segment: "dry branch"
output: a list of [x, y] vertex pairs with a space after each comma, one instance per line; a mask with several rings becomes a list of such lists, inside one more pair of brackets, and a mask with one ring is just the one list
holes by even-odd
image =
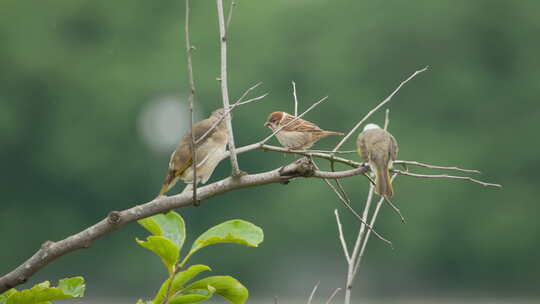
[[436, 178], [453, 179], [466, 180], [485, 186], [489, 186], [493, 187], [502, 188], [502, 185], [498, 184], [490, 183], [481, 181], [470, 177], [464, 176], [456, 176], [444, 174], [429, 175], [427, 174], [418, 174], [400, 170], [392, 169], [393, 172], [403, 175], [420, 178]]
[[397, 160], [393, 162], [395, 163], [393, 164], [402, 165], [406, 165], [417, 166], [432, 169], [449, 170], [453, 171], [457, 171], [467, 173], [475, 173], [480, 174], [481, 172], [477, 170], [468, 169], [464, 169], [457, 167], [449, 167], [433, 165], [423, 163], [415, 161]]
[[[96, 240], [108, 234], [129, 223], [160, 213], [164, 213], [176, 208], [180, 208], [192, 205], [194, 201], [190, 191], [185, 191], [180, 194], [168, 197], [160, 196], [149, 202], [121, 211], [113, 211], [104, 219], [82, 231], [57, 242], [46, 241], [36, 253], [22, 264], [0, 278], [0, 293], [25, 282], [34, 274], [51, 262], [64, 255], [73, 251], [89, 247]], [[234, 190], [271, 184], [283, 183], [297, 177], [314, 177], [318, 175], [324, 175], [323, 171], [315, 170], [304, 158], [278, 169], [256, 174], [243, 175], [235, 178], [229, 177], [205, 186], [198, 188], [197, 196], [200, 201]], [[335, 174], [340, 172], [332, 172]]]
[[232, 174], [233, 177], [237, 177], [243, 173], [240, 171], [236, 153], [234, 135], [232, 124], [232, 119], [230, 114], [230, 105], [228, 91], [227, 68], [227, 40], [224, 16], [223, 0], [216, 0], [218, 15], [220, 46], [221, 70], [220, 76], [221, 90], [223, 102], [223, 106], [226, 111], [229, 111], [225, 116], [229, 139], [228, 142], [228, 146], [231, 153], [230, 162], [231, 160]]
[[425, 71], [429, 68], [426, 66], [425, 68], [416, 71], [406, 79], [400, 83], [400, 85], [386, 98], [382, 101], [375, 107], [366, 114], [349, 132], [335, 147], [333, 150], [337, 151], [360, 126], [373, 114], [379, 109], [391, 100], [392, 98], [401, 88], [404, 85], [420, 73]]
[[192, 192], [194, 201], [197, 202], [197, 163], [195, 137], [193, 130], [194, 118], [193, 107], [195, 91], [195, 87], [193, 74], [192, 59], [192, 47], [190, 41], [189, 29], [190, 11], [190, 4], [189, 0], [185, 0], [185, 24], [184, 28], [185, 34], [186, 51], [187, 65], [189, 88], [188, 100], [190, 113], [190, 129], [191, 137], [190, 146], [193, 160], [192, 164], [193, 176], [193, 188]]

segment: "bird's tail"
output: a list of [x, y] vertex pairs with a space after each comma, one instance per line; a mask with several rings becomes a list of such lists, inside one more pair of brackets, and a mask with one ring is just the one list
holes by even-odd
[[370, 165], [374, 172], [376, 176], [375, 181], [375, 193], [382, 196], [389, 197], [393, 196], [393, 189], [390, 178], [389, 171], [387, 167], [381, 167], [371, 163]]
[[170, 170], [167, 175], [165, 179], [162, 187], [159, 193], [159, 195], [163, 195], [170, 190], [178, 180], [178, 176], [175, 171], [171, 170]]
[[322, 133], [326, 136], [331, 135], [340, 136], [344, 136], [345, 134], [340, 132], [328, 131], [323, 131]]

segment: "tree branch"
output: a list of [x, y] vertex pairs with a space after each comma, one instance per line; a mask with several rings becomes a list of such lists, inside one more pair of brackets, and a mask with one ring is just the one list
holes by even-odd
[[443, 166], [431, 165], [415, 161], [397, 160], [393, 162], [395, 163], [393, 164], [405, 165], [403, 166], [409, 165], [423, 167], [431, 169], [449, 170], [462, 172], [467, 173], [475, 173], [480, 174], [481, 172], [477, 170], [465, 169], [464, 169], [457, 167], [447, 167]]
[[418, 174], [400, 170], [392, 169], [392, 172], [397, 173], [401, 175], [403, 175], [420, 178], [438, 178], [455, 179], [466, 180], [485, 186], [489, 186], [493, 187], [502, 188], [502, 185], [498, 184], [484, 182], [470, 177], [464, 176], [455, 176], [444, 174], [433, 175], [423, 174]]
[[232, 170], [232, 176], [235, 177], [242, 175], [242, 172], [240, 171], [237, 157], [235, 149], [235, 145], [234, 134], [232, 126], [232, 119], [230, 113], [230, 107], [228, 91], [227, 72], [227, 39], [225, 25], [223, 4], [223, 0], [216, 0], [218, 14], [218, 18], [220, 38], [221, 70], [221, 74], [220, 78], [223, 103], [224, 110], [229, 111], [226, 115], [226, 123], [228, 130], [228, 137], [229, 135], [228, 145], [231, 152], [231, 156], [230, 158]]
[[187, 67], [189, 87], [189, 91], [188, 98], [190, 114], [190, 125], [191, 139], [190, 146], [193, 160], [192, 164], [193, 176], [193, 200], [197, 203], [197, 163], [195, 137], [193, 130], [194, 119], [193, 108], [194, 99], [195, 91], [195, 87], [193, 74], [192, 59], [192, 47], [190, 41], [189, 29], [189, 25], [190, 9], [189, 0], [185, 0], [185, 24], [184, 28], [185, 32], [186, 54], [187, 60]]
[[[105, 218], [94, 225], [82, 231], [57, 242], [46, 241], [35, 254], [15, 269], [0, 278], [0, 293], [23, 283], [34, 274], [51, 262], [64, 255], [73, 251], [89, 247], [96, 240], [112, 232], [129, 223], [160, 213], [164, 213], [176, 208], [180, 208], [192, 205], [194, 201], [190, 191], [185, 191], [180, 194], [168, 197], [160, 196], [149, 202], [121, 211], [113, 211]], [[314, 177], [320, 175], [325, 175], [324, 171], [315, 170], [305, 159], [300, 159], [279, 169], [261, 173], [240, 176], [235, 178], [229, 177], [211, 184], [198, 188], [197, 196], [201, 201], [217, 195], [239, 189], [286, 182], [292, 179], [300, 177]], [[340, 172], [331, 172], [335, 175]], [[349, 175], [344, 173], [344, 177]]]
[[364, 122], [366, 120], [379, 109], [391, 100], [392, 98], [401, 88], [404, 85], [420, 73], [425, 72], [428, 68], [427, 66], [422, 69], [416, 71], [406, 79], [400, 83], [400, 85], [386, 98], [364, 116], [349, 132], [335, 147], [332, 151], [337, 151], [348, 139]]

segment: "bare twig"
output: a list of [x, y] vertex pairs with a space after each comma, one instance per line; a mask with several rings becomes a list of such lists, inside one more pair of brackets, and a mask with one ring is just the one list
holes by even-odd
[[400, 218], [402, 222], [402, 223], [406, 223], [406, 221], [400, 210], [388, 197], [384, 196], [383, 197], [384, 199], [389, 206], [397, 213]]
[[320, 281], [318, 281], [314, 287], [309, 297], [307, 304], [311, 304], [316, 291], [318, 288], [320, 284]]
[[364, 223], [368, 221], [368, 215], [372, 200], [374, 192], [374, 187], [370, 183], [368, 195], [366, 201], [362, 217], [363, 221], [360, 226], [351, 256], [351, 260], [348, 261], [347, 266], [347, 274], [345, 290], [345, 296], [344, 303], [349, 304], [351, 300], [351, 295], [353, 283], [355, 276], [354, 270], [356, 262], [358, 258], [359, 252], [361, 248], [361, 245], [366, 228], [366, 226]]
[[[212, 132], [213, 132], [216, 127], [227, 117], [229, 113], [233, 111], [236, 107], [261, 100], [269, 94], [267, 93], [262, 95], [245, 101], [241, 101], [244, 96], [243, 96], [239, 99], [228, 109], [224, 110], [224, 114], [217, 120], [214, 123], [203, 135], [196, 140], [196, 144], [200, 143], [203, 140]], [[257, 85], [247, 90], [246, 92], [255, 87], [259, 85], [257, 83]]]
[[477, 170], [465, 169], [464, 169], [457, 167], [447, 167], [443, 166], [431, 165], [415, 161], [397, 160], [393, 162], [395, 163], [393, 164], [405, 165], [409, 165], [423, 167], [431, 169], [450, 170], [462, 172], [467, 173], [475, 173], [480, 174], [481, 172]]
[[[223, 4], [223, 0], [216, 0], [218, 14], [218, 18], [220, 38], [221, 72], [220, 79], [223, 104], [225, 110], [229, 110], [230, 107], [228, 91], [227, 72], [227, 40], [224, 16]], [[235, 145], [234, 134], [232, 126], [232, 119], [230, 113], [227, 113], [225, 118], [229, 136], [228, 145], [231, 152], [230, 158], [232, 170], [232, 176], [235, 177], [242, 175], [242, 172], [240, 171], [237, 157], [235, 149]]]
[[331, 303], [333, 299], [341, 289], [342, 288], [336, 288], [327, 301], [326, 304], [330, 304]]
[[[353, 272], [353, 281], [355, 278], [361, 261], [364, 255], [366, 246], [370, 236], [370, 232], [371, 231], [367, 230], [365, 236], [362, 240], [361, 250], [360, 251], [356, 259]], [[370, 225], [375, 225], [375, 222], [381, 207], [384, 201], [384, 197], [381, 197], [377, 203], [370, 222]]]
[[[362, 245], [361, 249], [356, 258], [353, 273], [352, 279], [354, 280], [355, 277], [359, 267], [361, 261], [365, 251], [366, 246], [370, 236], [371, 230], [368, 230], [365, 235], [365, 236], [362, 241]], [[373, 227], [377, 218], [380, 209], [384, 201], [384, 197], [381, 197], [377, 203], [376, 207], [374, 211], [371, 219], [370, 224]], [[397, 176], [397, 174], [393, 174], [391, 178], [391, 182], [393, 182]]]
[[311, 149], [307, 150], [292, 150], [295, 151], [309, 153], [326, 153], [345, 154], [353, 154], [358, 152], [355, 150], [346, 150], [333, 152], [330, 150], [314, 150]]
[[338, 228], [338, 230], [339, 236], [344, 253], [346, 259], [349, 264], [351, 259], [349, 253], [342, 229], [342, 225], [339, 216], [338, 211], [336, 208], [334, 211]]
[[294, 116], [297, 116], [298, 114], [298, 102], [296, 90], [296, 85], [294, 81], [292, 81], [293, 89], [294, 105]]
[[[338, 198], [343, 204], [360, 222], [365, 224], [369, 229], [372, 229], [371, 226], [366, 223], [362, 218], [352, 207], [342, 195], [335, 187], [327, 178], [322, 178], [324, 182], [328, 185]], [[319, 168], [316, 163], [312, 159], [312, 164], [317, 170], [314, 171], [312, 176], [319, 175], [324, 175], [330, 172], [324, 172], [319, 170]], [[388, 240], [375, 231], [372, 232], [381, 240], [386, 243], [392, 248], [393, 248], [392, 242]], [[338, 174], [338, 172], [331, 172], [335, 174]], [[344, 172], [343, 170], [339, 172]], [[351, 171], [353, 170], [348, 170]], [[359, 174], [361, 173], [356, 173]]]
[[466, 180], [485, 186], [489, 186], [493, 187], [502, 188], [502, 185], [498, 184], [484, 182], [470, 177], [462, 176], [455, 176], [444, 174], [433, 175], [423, 174], [418, 174], [400, 170], [394, 169], [392, 169], [393, 172], [398, 174], [403, 175], [420, 178], [440, 178], [453, 179]]
[[193, 160], [192, 164], [193, 178], [193, 190], [192, 190], [194, 202], [197, 202], [197, 161], [196, 152], [195, 135], [193, 131], [194, 117], [193, 111], [193, 107], [195, 91], [195, 87], [193, 74], [192, 59], [192, 47], [190, 41], [189, 29], [190, 11], [190, 5], [189, 0], [185, 0], [185, 24], [184, 28], [185, 32], [186, 54], [187, 60], [187, 68], [189, 84], [189, 91], [188, 98], [190, 114], [190, 127], [191, 139], [190, 146]]
[[319, 152], [314, 152], [310, 150], [292, 150], [282, 147], [275, 146], [263, 144], [261, 147], [259, 143], [251, 145], [240, 148], [243, 153], [247, 147], [254, 149], [261, 148], [262, 150], [278, 152], [308, 156], [320, 158], [345, 164], [354, 168], [359, 168], [357, 167], [363, 166], [363, 163], [353, 161], [345, 158], [337, 157], [331, 155], [327, 153]]
[[233, 108], [233, 109], [237, 106], [239, 106], [253, 102], [255, 102], [261, 100], [267, 96], [269, 94], [267, 93], [264, 94], [250, 99], [249, 99], [245, 101], [234, 104], [231, 108]]
[[305, 111], [287, 123], [278, 128], [267, 137], [264, 140], [260, 141], [261, 146], [264, 144], [280, 131], [302, 117], [314, 108], [324, 101], [328, 99], [328, 96], [323, 97], [323, 98], [316, 102], [312, 105]]
[[333, 150], [337, 151], [348, 139], [364, 122], [366, 120], [374, 113], [383, 106], [391, 100], [392, 98], [401, 88], [404, 85], [420, 73], [425, 72], [428, 68], [427, 66], [420, 70], [415, 71], [413, 74], [403, 81], [400, 84], [389, 96], [382, 101], [375, 107], [366, 114], [349, 132], [336, 146]]
[[236, 4], [235, 0], [231, 0], [230, 6], [229, 8], [227, 20], [226, 27], [228, 29], [230, 25], [232, 18], [234, 8], [236, 5]]
[[387, 130], [389, 125], [390, 120], [389, 117], [390, 109], [387, 108], [385, 112], [385, 117], [384, 130]]
[[262, 85], [262, 82], [259, 82], [254, 85], [246, 90], [237, 100], [235, 103], [236, 104], [237, 104], [243, 101], [243, 100], [251, 91], [255, 89], [261, 85]]

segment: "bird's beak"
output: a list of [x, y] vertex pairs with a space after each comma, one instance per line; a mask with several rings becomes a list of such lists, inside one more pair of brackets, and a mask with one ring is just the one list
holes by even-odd
[[268, 127], [269, 125], [270, 127], [270, 123], [268, 121], [266, 122], [265, 122], [264, 126]]

